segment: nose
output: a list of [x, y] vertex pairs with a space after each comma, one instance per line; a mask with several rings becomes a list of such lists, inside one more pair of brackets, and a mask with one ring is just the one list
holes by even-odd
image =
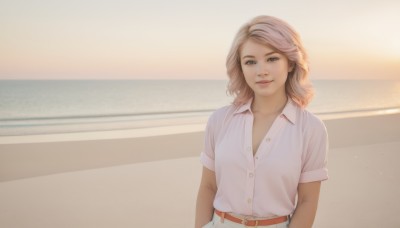
[[267, 76], [269, 73], [267, 66], [267, 64], [260, 63], [259, 65], [258, 63], [257, 70], [257, 76]]

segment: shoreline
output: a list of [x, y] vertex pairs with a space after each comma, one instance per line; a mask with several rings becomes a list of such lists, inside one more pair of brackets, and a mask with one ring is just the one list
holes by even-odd
[[[21, 131], [16, 128], [10, 128], [8, 129], [4, 127], [0, 128], [0, 145], [8, 142], [6, 140], [15, 141], [21, 140], [21, 144], [25, 141], [33, 141], [37, 138], [39, 142], [45, 142], [44, 138], [48, 138], [52, 141], [57, 141], [56, 136], [60, 136], [60, 141], [68, 141], [65, 139], [69, 139], [73, 140], [79, 137], [87, 138], [87, 137], [96, 139], [97, 135], [101, 140], [107, 137], [106, 135], [115, 135], [110, 138], [116, 138], [115, 133], [120, 134], [123, 139], [129, 134], [138, 135], [141, 131], [145, 132], [153, 130], [165, 129], [167, 128], [174, 132], [174, 130], [178, 125], [178, 128], [184, 128], [191, 132], [190, 128], [194, 125], [196, 130], [201, 126], [205, 126], [209, 117], [212, 112], [206, 112], [201, 114], [198, 112], [188, 114], [190, 115], [176, 116], [171, 116], [167, 118], [154, 118], [156, 117], [128, 121], [105, 122], [93, 123], [87, 122], [76, 124], [66, 124], [50, 126], [37, 126], [36, 129], [32, 127], [31, 129], [25, 130], [25, 134], [21, 134]], [[374, 116], [400, 113], [400, 107], [387, 107], [389, 108], [343, 111], [339, 112], [313, 113], [323, 120], [327, 120], [349, 118]], [[46, 128], [48, 132], [44, 132]]]
[[[100, 168], [129, 164], [195, 156], [199, 156], [203, 146], [205, 124], [199, 124], [167, 126], [148, 128], [142, 128], [126, 130], [40, 135], [0, 137], [0, 182], [19, 179], [80, 170]], [[330, 118], [323, 119], [328, 131], [330, 149], [370, 144], [386, 143], [400, 140], [400, 112], [377, 115], [371, 115], [330, 119]]]

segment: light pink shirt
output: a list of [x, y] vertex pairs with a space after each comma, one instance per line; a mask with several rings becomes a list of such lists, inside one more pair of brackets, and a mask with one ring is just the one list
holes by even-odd
[[276, 118], [268, 132], [263, 139], [255, 155], [252, 152], [252, 137], [253, 115], [250, 108], [252, 100], [239, 107], [232, 105], [218, 109], [209, 118], [205, 134], [205, 147], [201, 155], [201, 162], [207, 168], [215, 172], [218, 189], [213, 203], [215, 208], [221, 211], [256, 217], [271, 217], [288, 215], [294, 212], [298, 184], [309, 182], [326, 180], [328, 176], [326, 165], [328, 142], [326, 127], [321, 120], [306, 110], [299, 107], [289, 98], [286, 106], [280, 115]]

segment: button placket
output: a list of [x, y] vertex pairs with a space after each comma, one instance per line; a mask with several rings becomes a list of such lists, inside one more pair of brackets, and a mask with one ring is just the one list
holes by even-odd
[[252, 213], [253, 207], [254, 190], [255, 186], [255, 176], [254, 167], [249, 167], [247, 171], [246, 182], [246, 189], [245, 198], [247, 206], [248, 213]]
[[244, 145], [243, 145], [246, 158], [247, 158], [248, 164], [253, 163], [253, 157], [252, 138], [252, 132], [253, 118], [251, 113], [249, 114], [247, 114], [245, 118], [245, 129]]
[[273, 143], [272, 138], [277, 136], [279, 132], [283, 127], [285, 124], [285, 119], [279, 118], [277, 118], [272, 125], [267, 134], [262, 142], [260, 146], [260, 148], [262, 148], [263, 153], [262, 155], [263, 157], [268, 155], [271, 151]]

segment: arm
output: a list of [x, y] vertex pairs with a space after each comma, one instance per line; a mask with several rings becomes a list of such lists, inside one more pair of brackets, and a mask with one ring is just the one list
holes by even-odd
[[300, 183], [298, 187], [298, 199], [296, 208], [288, 228], [311, 228], [313, 224], [318, 204], [319, 195], [320, 191], [321, 181], [317, 181], [313, 182], [305, 183]]
[[305, 141], [307, 142], [305, 150], [302, 156], [302, 170], [297, 190], [298, 196], [297, 205], [289, 225], [290, 228], [311, 228], [315, 218], [320, 192], [321, 181], [328, 179], [328, 171], [326, 166], [327, 162], [328, 142], [328, 136], [326, 128], [323, 122], [317, 118], [311, 118], [305, 135], [306, 137]]
[[202, 176], [197, 198], [196, 209], [195, 228], [200, 228], [210, 222], [212, 218], [214, 212], [213, 203], [217, 189], [216, 182], [215, 172], [203, 167]]

